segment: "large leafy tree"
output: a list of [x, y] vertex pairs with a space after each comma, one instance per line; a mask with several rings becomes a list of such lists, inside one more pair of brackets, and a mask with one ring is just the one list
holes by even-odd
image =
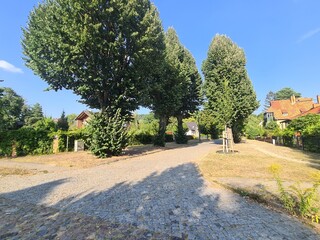
[[24, 99], [13, 90], [14, 89], [3, 87], [5, 88], [0, 88], [0, 130], [9, 130], [16, 129], [22, 126], [23, 124], [22, 109], [25, 104], [25, 103]]
[[145, 85], [143, 81], [153, 69], [158, 66], [158, 57], [163, 50], [163, 37], [162, 28], [156, 8], [147, 0], [96, 0], [92, 1], [72, 0], [45, 0], [31, 12], [27, 26], [23, 31], [22, 45], [24, 50], [26, 65], [49, 84], [50, 88], [56, 90], [69, 89], [81, 97], [82, 102], [93, 108], [97, 108], [104, 112], [108, 109], [113, 115], [119, 108], [123, 116], [136, 109], [140, 102], [140, 90]]
[[175, 32], [169, 29], [165, 35], [165, 51], [163, 55], [162, 54], [163, 60], [160, 67], [158, 72], [154, 72], [152, 82], [150, 85], [149, 93], [146, 95], [151, 97], [146, 99], [146, 103], [150, 109], [154, 112], [156, 118], [159, 119], [159, 127], [157, 135], [155, 138], [154, 144], [160, 146], [165, 146], [165, 134], [166, 128], [168, 124], [169, 118], [175, 114], [178, 109], [182, 106], [182, 88], [181, 88], [183, 81], [180, 70], [180, 63], [178, 57], [180, 53], [180, 46]]
[[[23, 31], [22, 45], [24, 50], [26, 65], [50, 85], [49, 86], [52, 90], [69, 89], [81, 97], [81, 101], [92, 108], [100, 109], [105, 116], [100, 118], [110, 119], [117, 113], [115, 120], [119, 120], [119, 124], [108, 125], [108, 128], [121, 125], [121, 118], [130, 119], [130, 113], [138, 107], [141, 102], [142, 95], [146, 93], [150, 76], [161, 64], [164, 47], [164, 36], [162, 26], [155, 6], [151, 4], [149, 0], [95, 0], [91, 1], [75, 0], [45, 0], [31, 12], [27, 26]], [[100, 137], [102, 142], [109, 146], [106, 139], [97, 133], [95, 136]], [[92, 128], [94, 132], [99, 128]]]
[[205, 104], [205, 108], [213, 114], [219, 124], [232, 127], [235, 142], [240, 141], [240, 137], [243, 130], [245, 121], [250, 115], [259, 105], [256, 99], [256, 95], [246, 70], [246, 60], [244, 51], [240, 48], [228, 37], [224, 35], [216, 35], [213, 40], [209, 48], [207, 58], [203, 63], [202, 70], [205, 77], [205, 84], [204, 89], [207, 101]]
[[301, 93], [299, 93], [295, 91], [292, 88], [286, 87], [280, 90], [275, 93], [275, 97], [274, 100], [283, 100], [290, 99], [291, 96], [300, 97], [301, 97]]
[[173, 28], [169, 28], [167, 32], [167, 40], [168, 48], [174, 50], [169, 52], [171, 60], [178, 71], [181, 79], [181, 83], [179, 91], [180, 97], [181, 97], [179, 106], [173, 115], [177, 118], [177, 128], [176, 139], [177, 143], [186, 143], [187, 140], [183, 126], [183, 119], [189, 116], [197, 110], [201, 100], [200, 96], [201, 84], [201, 77], [196, 66], [195, 60], [190, 52], [181, 44], [177, 35]]

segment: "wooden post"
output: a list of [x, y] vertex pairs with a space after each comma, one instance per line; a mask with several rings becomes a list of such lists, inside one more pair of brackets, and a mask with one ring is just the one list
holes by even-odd
[[66, 152], [68, 152], [69, 142], [69, 138], [67, 134], [66, 145]]

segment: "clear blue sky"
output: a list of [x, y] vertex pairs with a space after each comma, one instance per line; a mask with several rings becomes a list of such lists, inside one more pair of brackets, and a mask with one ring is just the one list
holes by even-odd
[[[193, 53], [200, 71], [202, 62], [206, 57], [208, 47], [214, 35], [218, 33], [227, 35], [245, 51], [247, 59], [247, 69], [262, 106], [268, 90], [276, 91], [284, 87], [290, 87], [299, 92], [306, 97], [315, 97], [320, 94], [320, 17], [319, 13], [320, 5], [320, 0], [283, 0], [279, 1], [273, 0], [227, 0], [223, 1], [211, 0], [188, 1], [184, 0], [153, 0], [158, 9], [165, 29], [171, 26], [175, 28], [181, 41]], [[29, 104], [41, 103], [46, 116], [59, 117], [64, 108], [67, 114], [80, 112], [87, 107], [77, 102], [78, 97], [68, 91], [52, 92], [43, 92], [48, 87], [45, 82], [33, 74], [31, 70], [25, 67], [22, 59], [21, 38], [21, 27], [26, 26], [28, 14], [38, 0], [31, 0], [25, 1], [11, 0], [3, 2], [0, 11], [0, 78], [5, 80], [0, 86], [10, 87], [26, 99]], [[6, 62], [14, 65], [7, 67]]]

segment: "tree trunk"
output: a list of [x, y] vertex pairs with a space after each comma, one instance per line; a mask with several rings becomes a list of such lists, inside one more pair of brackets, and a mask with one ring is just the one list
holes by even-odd
[[168, 118], [164, 116], [161, 116], [159, 120], [159, 128], [157, 136], [155, 137], [154, 144], [156, 146], [160, 146], [164, 147], [165, 145], [165, 134], [168, 121]]
[[177, 123], [178, 131], [181, 131], [179, 130], [183, 131], [183, 116], [181, 115], [179, 115], [175, 118], [177, 118]]
[[178, 124], [177, 122], [177, 128], [178, 128], [175, 136], [175, 140], [177, 144], [186, 144], [188, 141], [185, 131], [183, 127], [183, 116], [181, 115], [177, 115], [179, 116], [176, 116]]

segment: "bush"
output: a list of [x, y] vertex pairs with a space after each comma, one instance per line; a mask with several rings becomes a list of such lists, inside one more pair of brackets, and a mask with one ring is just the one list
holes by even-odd
[[[67, 131], [63, 131], [59, 130], [57, 133], [57, 134], [59, 141], [58, 146], [59, 148], [59, 152], [69, 151], [73, 151], [74, 149], [74, 144], [75, 140], [79, 140], [81, 139], [85, 141], [86, 143], [86, 133], [85, 129], [75, 129], [77, 130]], [[67, 150], [67, 145], [68, 145], [68, 149]], [[67, 143], [68, 141], [68, 144]]]
[[282, 179], [280, 177], [281, 165], [272, 164], [269, 169], [277, 183], [278, 188], [280, 195], [280, 199], [283, 205], [290, 213], [299, 215], [303, 217], [306, 217], [318, 223], [319, 223], [320, 211], [319, 199], [318, 194], [318, 189], [320, 185], [320, 174], [313, 176], [314, 179], [312, 187], [303, 189], [298, 182], [292, 185], [287, 189], [284, 188]]
[[152, 144], [154, 140], [154, 136], [151, 134], [147, 132], [142, 131], [139, 131], [135, 132], [131, 132], [129, 135], [129, 145], [133, 145], [148, 144]]
[[87, 127], [87, 138], [86, 142], [88, 143], [90, 151], [97, 156], [101, 158], [116, 156], [121, 154], [123, 149], [128, 145], [128, 136], [127, 131], [125, 127], [126, 123], [126, 119], [120, 115], [121, 109], [118, 109], [114, 115], [109, 117], [107, 113], [101, 113], [95, 114], [93, 118], [90, 121]]
[[0, 156], [5, 156], [10, 157], [13, 153], [13, 145], [17, 156], [34, 155], [45, 154], [49, 154], [53, 152], [53, 144], [54, 134], [47, 129], [25, 127], [17, 130], [8, 131], [1, 134], [0, 149]]
[[174, 135], [171, 133], [165, 133], [165, 142], [174, 142]]

